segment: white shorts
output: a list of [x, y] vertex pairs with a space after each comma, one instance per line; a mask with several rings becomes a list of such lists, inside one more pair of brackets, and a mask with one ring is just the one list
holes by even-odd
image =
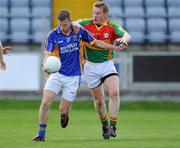
[[89, 88], [95, 88], [102, 84], [102, 81], [103, 83], [105, 79], [112, 75], [118, 75], [117, 71], [114, 64], [113, 60], [111, 60], [101, 63], [95, 63], [87, 61], [86, 62], [84, 66], [84, 72], [83, 77], [85, 80]]
[[56, 93], [56, 95], [58, 94], [61, 89], [62, 89], [62, 97], [68, 101], [73, 102], [76, 96], [78, 87], [79, 87], [80, 83], [80, 76], [66, 76], [61, 74], [57, 72], [58, 73], [51, 74], [47, 81], [45, 85], [44, 90], [50, 90]]

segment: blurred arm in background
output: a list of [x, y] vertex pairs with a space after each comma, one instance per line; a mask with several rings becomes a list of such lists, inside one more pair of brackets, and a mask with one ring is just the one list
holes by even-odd
[[8, 46], [4, 47], [3, 48], [2, 44], [0, 40], [0, 68], [1, 70], [5, 70], [6, 69], [6, 65], [3, 59], [3, 54], [7, 54], [10, 53], [10, 52], [12, 48]]

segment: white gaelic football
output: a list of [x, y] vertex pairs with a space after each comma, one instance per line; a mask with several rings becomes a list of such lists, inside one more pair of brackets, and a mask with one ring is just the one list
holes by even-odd
[[61, 67], [61, 64], [60, 59], [54, 56], [49, 56], [48, 58], [47, 56], [46, 62], [44, 64], [44, 70], [48, 73], [54, 73], [59, 71]]

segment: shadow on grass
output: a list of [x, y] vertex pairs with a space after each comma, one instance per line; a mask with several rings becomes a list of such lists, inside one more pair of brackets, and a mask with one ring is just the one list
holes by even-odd
[[148, 137], [146, 138], [111, 138], [107, 140], [101, 139], [76, 139], [78, 138], [74, 139], [53, 139], [49, 141], [53, 142], [52, 141], [56, 142], [71, 143], [71, 142], [74, 143], [89, 143], [87, 142], [94, 143], [92, 142], [96, 143], [99, 142], [97, 143], [102, 143], [110, 141], [114, 143], [125, 142], [180, 142], [180, 138], [164, 137], [160, 138], [162, 137]]

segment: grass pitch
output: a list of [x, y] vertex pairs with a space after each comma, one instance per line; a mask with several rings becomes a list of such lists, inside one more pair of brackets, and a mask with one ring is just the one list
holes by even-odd
[[118, 136], [109, 140], [104, 140], [101, 135], [101, 125], [99, 122], [98, 117], [93, 108], [93, 103], [90, 101], [82, 101], [74, 103], [70, 115], [70, 120], [67, 128], [63, 129], [60, 126], [58, 108], [58, 102], [54, 102], [50, 112], [47, 130], [46, 142], [37, 143], [31, 142], [32, 137], [37, 134], [38, 126], [38, 110], [40, 101], [24, 101], [4, 100], [0, 100], [0, 148], [180, 148], [180, 103], [147, 103], [143, 102], [131, 103], [121, 103], [121, 110], [119, 114], [118, 131]]

